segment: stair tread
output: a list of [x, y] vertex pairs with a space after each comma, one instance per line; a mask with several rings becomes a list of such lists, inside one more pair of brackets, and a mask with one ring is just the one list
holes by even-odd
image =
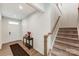
[[77, 32], [77, 30], [60, 30], [57, 32], [65, 32], [66, 31], [71, 32], [72, 31], [73, 32]]
[[77, 31], [73, 32], [75, 31], [71, 32], [73, 31], [69, 32], [71, 31], [59, 31], [58, 33], [70, 34], [78, 34]]
[[54, 48], [53, 47], [52, 54], [53, 54], [57, 56], [68, 56], [70, 54], [68, 53], [67, 53], [61, 50]]
[[66, 44], [77, 47], [79, 47], [79, 44], [67, 42], [58, 40], [55, 41], [65, 44]]
[[72, 49], [74, 48], [69, 48], [66, 46], [54, 45], [55, 48], [56, 46], [56, 48], [64, 50], [72, 54], [79, 55], [79, 50], [75, 49], [76, 48]]
[[67, 39], [78, 40], [78, 38], [74, 38], [62, 36], [57, 36], [57, 38], [63, 38]]

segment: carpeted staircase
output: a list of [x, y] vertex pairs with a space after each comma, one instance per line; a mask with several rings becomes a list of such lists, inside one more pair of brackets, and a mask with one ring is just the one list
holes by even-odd
[[79, 56], [79, 42], [78, 35], [77, 28], [59, 28], [59, 30], [55, 41], [54, 45], [52, 49], [52, 53], [51, 51], [52, 56]]

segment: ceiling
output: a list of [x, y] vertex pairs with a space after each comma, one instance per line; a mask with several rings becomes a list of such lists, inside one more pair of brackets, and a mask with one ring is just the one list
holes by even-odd
[[35, 12], [36, 10], [36, 9], [32, 7], [27, 4], [21, 3], [3, 3], [1, 4], [0, 4], [2, 8], [1, 11], [2, 9], [2, 16], [9, 17], [9, 18], [13, 18], [21, 20], [31, 14]]

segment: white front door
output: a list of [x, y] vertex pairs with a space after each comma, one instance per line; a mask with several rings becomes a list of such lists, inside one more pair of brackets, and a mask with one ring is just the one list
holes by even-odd
[[15, 25], [17, 24], [9, 24], [8, 28], [9, 30], [8, 29], [9, 40], [12, 41], [19, 40], [20, 38], [20, 33], [21, 35], [20, 30], [20, 25], [19, 24]]
[[[22, 32], [21, 28], [22, 30], [21, 25], [21, 21], [16, 20], [12, 20], [4, 18], [3, 17], [2, 24], [2, 43], [6, 43], [18, 40], [20, 40], [22, 36], [21, 37], [22, 33]], [[11, 22], [15, 22], [15, 24], [11, 24]], [[9, 22], [10, 22], [10, 23], [9, 24]], [[17, 24], [18, 23], [20, 24]]]

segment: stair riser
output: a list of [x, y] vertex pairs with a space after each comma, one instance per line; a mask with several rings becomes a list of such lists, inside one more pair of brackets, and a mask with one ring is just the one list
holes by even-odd
[[59, 30], [77, 30], [77, 28], [59, 28]]
[[69, 34], [78, 34], [77, 31], [58, 31], [58, 33], [62, 33]]
[[68, 35], [58, 34], [57, 36], [69, 37], [72, 38], [78, 38], [78, 35]]

